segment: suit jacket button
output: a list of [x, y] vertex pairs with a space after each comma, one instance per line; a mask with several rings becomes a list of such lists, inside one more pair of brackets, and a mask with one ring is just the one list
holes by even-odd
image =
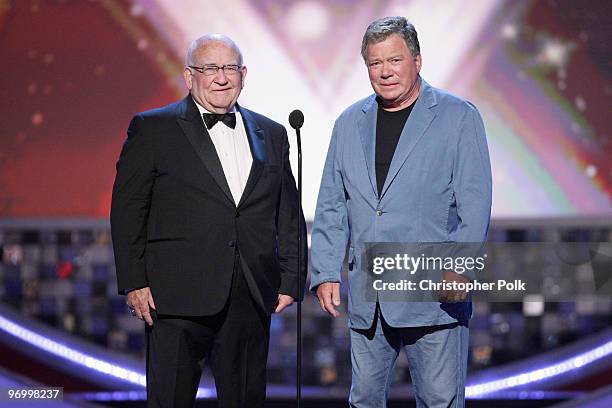
[[378, 209], [377, 211], [376, 209], [376, 214], [377, 216], [381, 216], [383, 213], [383, 211]]
[[235, 213], [235, 218], [239, 218], [240, 217], [240, 213], [238, 212]]
[[235, 247], [235, 242], [234, 240], [230, 240], [228, 243], [228, 246], [231, 247]]

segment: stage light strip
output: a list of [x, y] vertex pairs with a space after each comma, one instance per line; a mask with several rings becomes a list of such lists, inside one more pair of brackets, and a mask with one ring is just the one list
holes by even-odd
[[141, 386], [146, 386], [146, 377], [142, 374], [107, 362], [78, 351], [58, 342], [45, 337], [21, 326], [1, 316], [0, 317], [0, 328], [6, 332], [38, 348], [60, 357], [101, 373]]
[[[0, 329], [40, 349], [93, 370], [139, 386], [146, 386], [146, 376], [142, 374], [102, 360], [73, 349], [53, 340], [49, 339], [0, 316]], [[466, 397], [476, 397], [547, 379], [579, 368], [612, 354], [612, 340], [591, 350], [549, 366], [500, 379], [473, 385], [467, 386], [465, 393]], [[212, 390], [200, 387], [197, 394], [198, 397], [208, 397], [212, 395]]]
[[486, 394], [498, 391], [506, 390], [514, 387], [548, 379], [568, 372], [577, 369], [609, 355], [612, 354], [612, 340], [602, 345], [591, 350], [562, 361], [556, 364], [504, 378], [473, 385], [466, 387], [465, 393], [466, 397], [477, 397]]
[[[87, 368], [107, 375], [142, 387], [146, 386], [146, 377], [143, 373], [131, 370], [105, 361], [74, 349], [36, 333], [12, 321], [0, 316], [0, 329], [15, 337], [40, 349], [70, 361]], [[197, 393], [197, 397], [211, 397], [213, 391], [206, 388], [200, 387]]]

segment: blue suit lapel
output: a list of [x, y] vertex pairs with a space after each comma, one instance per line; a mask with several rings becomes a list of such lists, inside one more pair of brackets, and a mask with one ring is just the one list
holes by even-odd
[[369, 178], [373, 193], [376, 197], [378, 196], [377, 189], [375, 162], [376, 120], [377, 122], [377, 105], [375, 96], [368, 99], [362, 108], [364, 114], [358, 124], [358, 130], [362, 145]]
[[435, 111], [431, 108], [437, 104], [435, 96], [431, 90], [430, 86], [423, 80], [421, 80], [421, 86], [420, 95], [403, 129], [397, 146], [382, 190], [381, 197], [382, 198], [415, 147], [426, 131], [436, 115]]

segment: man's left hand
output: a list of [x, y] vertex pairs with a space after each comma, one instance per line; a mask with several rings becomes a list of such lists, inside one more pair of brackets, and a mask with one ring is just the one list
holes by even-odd
[[[467, 292], [459, 290], [444, 290], [439, 292], [439, 300], [442, 302], [456, 302], [465, 301], [467, 297]], [[442, 280], [448, 282], [467, 283], [471, 280], [453, 271], [444, 271], [442, 274]]]
[[294, 298], [291, 296], [283, 294], [279, 294], [278, 297], [277, 304], [276, 308], [274, 312], [279, 313], [287, 307], [294, 303]]

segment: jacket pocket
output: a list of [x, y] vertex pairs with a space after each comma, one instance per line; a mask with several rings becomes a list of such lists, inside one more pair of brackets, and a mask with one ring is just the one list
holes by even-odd
[[347, 260], [349, 270], [352, 271], [354, 266], [355, 258], [355, 248], [352, 246], [350, 246], [348, 251]]
[[147, 240], [147, 243], [166, 242], [171, 241], [185, 241], [186, 239], [186, 237], [155, 237]]

